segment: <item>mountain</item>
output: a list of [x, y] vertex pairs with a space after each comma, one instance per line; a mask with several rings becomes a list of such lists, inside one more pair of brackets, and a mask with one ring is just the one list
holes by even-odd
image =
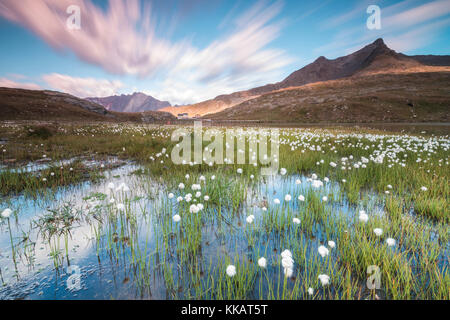
[[376, 73], [318, 82], [296, 87], [285, 88], [260, 95], [260, 96], [214, 114], [208, 114], [205, 118], [216, 120], [255, 120], [267, 122], [335, 123], [356, 122], [450, 122], [450, 67], [424, 67], [411, 71], [405, 70], [392, 73]]
[[99, 104], [111, 111], [126, 112], [132, 112], [155, 111], [170, 106], [170, 103], [167, 101], [161, 101], [154, 98], [143, 93], [138, 92], [130, 95], [111, 96], [107, 97], [99, 98], [87, 98], [86, 100]]
[[225, 109], [239, 104], [250, 99], [257, 97], [257, 95], [252, 95], [250, 92], [244, 91], [226, 95], [222, 95], [210, 100], [204, 101], [199, 103], [186, 106], [181, 106], [167, 107], [159, 110], [162, 111], [168, 112], [176, 116], [177, 114], [184, 113], [188, 113], [191, 117], [195, 116], [215, 113], [221, 111]]
[[219, 96], [211, 100], [191, 105], [174, 108], [167, 108], [161, 109], [173, 113], [187, 112], [190, 116], [199, 115], [203, 116], [219, 112], [246, 102], [267, 93], [291, 87], [296, 87], [313, 83], [340, 79], [351, 77], [357, 77], [380, 73], [388, 73], [415, 69], [419, 69], [425, 66], [446, 66], [450, 65], [450, 56], [408, 56], [397, 52], [387, 47], [382, 38], [377, 40], [361, 49], [351, 54], [331, 60], [322, 56], [318, 58], [312, 63], [294, 72], [280, 82], [259, 87], [226, 95]]
[[252, 89], [250, 91], [256, 94], [260, 94], [284, 88], [298, 86], [321, 81], [333, 80], [348, 77], [369, 69], [380, 71], [383, 70], [391, 70], [392, 68], [403, 69], [421, 66], [420, 62], [405, 55], [399, 54], [387, 47], [382, 39], [377, 39], [376, 41], [349, 55], [330, 60], [322, 56], [317, 59], [312, 63], [294, 72], [281, 82]]
[[175, 117], [168, 113], [164, 112], [149, 111], [140, 113], [121, 113], [107, 110], [106, 108], [96, 103], [67, 94], [54, 91], [27, 90], [23, 89], [7, 88], [0, 88], [0, 120], [30, 120], [51, 121], [55, 120], [62, 121], [117, 121], [121, 122], [126, 121], [143, 122], [166, 121], [175, 120]]

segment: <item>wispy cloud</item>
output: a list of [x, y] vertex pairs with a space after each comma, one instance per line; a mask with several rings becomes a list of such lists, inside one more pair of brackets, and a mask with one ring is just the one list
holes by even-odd
[[44, 75], [42, 78], [50, 87], [56, 90], [74, 95], [82, 98], [91, 97], [102, 97], [114, 95], [118, 93], [118, 90], [125, 86], [123, 83], [117, 80], [113, 81], [102, 79], [73, 77], [55, 73]]
[[[431, 43], [434, 39], [433, 34], [448, 27], [450, 23], [448, 17], [450, 13], [450, 0], [438, 0], [425, 3], [413, 0], [407, 0], [385, 7], [381, 7], [381, 30], [367, 30], [365, 25], [368, 15], [363, 16], [360, 23], [355, 26], [349, 27], [341, 26], [340, 30], [330, 42], [313, 50], [318, 54], [332, 56], [336, 56], [352, 52], [360, 48], [376, 38], [381, 37], [385, 38], [387, 44], [395, 50], [408, 53], [408, 51], [420, 48]], [[359, 5], [349, 14], [345, 14], [333, 19], [328, 23], [337, 27], [339, 24], [334, 24], [338, 21], [346, 21], [357, 18], [361, 12], [365, 14], [365, 10]]]
[[267, 5], [263, 2], [259, 2], [241, 15], [233, 19], [234, 29], [230, 34], [221, 37], [202, 49], [190, 47], [170, 69], [167, 78], [158, 86], [156, 94], [163, 99], [167, 99], [171, 102], [181, 104], [209, 99], [221, 94], [247, 89], [257, 85], [265, 84], [269, 78], [280, 79], [280, 69], [293, 61], [283, 50], [266, 48], [269, 44], [279, 36], [283, 22], [273, 22], [282, 9], [282, 4], [278, 2]]
[[426, 22], [431, 21], [450, 14], [450, 0], [441, 0], [439, 1], [435, 1], [421, 5], [387, 17], [383, 18], [383, 27], [387, 29], [395, 29], [406, 28]]
[[[153, 21], [149, 9], [142, 10], [139, 0], [117, 0], [109, 2], [109, 7], [106, 12], [87, 0], [3, 0], [0, 4], [0, 15], [10, 20], [23, 25], [35, 33], [54, 48], [61, 50], [69, 50], [75, 53], [80, 59], [99, 66], [112, 73], [146, 75], [169, 62], [180, 52], [184, 44], [173, 44], [155, 35]], [[65, 12], [70, 5], [78, 5], [81, 10], [81, 30], [71, 30], [66, 27], [66, 21], [69, 15]]]
[[0, 78], [0, 87], [13, 88], [18, 88], [32, 90], [41, 90], [42, 88], [38, 85], [34, 83], [26, 82], [20, 82], [6, 78]]
[[[209, 92], [208, 98], [212, 93], [208, 88], [215, 87], [219, 82], [223, 84], [222, 90], [232, 90], [248, 88], [265, 74], [278, 70], [292, 61], [283, 50], [268, 48], [269, 44], [278, 37], [283, 24], [279, 21], [274, 21], [282, 8], [282, 2], [258, 2], [240, 16], [226, 19], [234, 22], [234, 29], [202, 47], [196, 47], [187, 40], [174, 42], [158, 33], [156, 29], [157, 22], [147, 3], [136, 0], [118, 0], [110, 1], [107, 10], [100, 9], [89, 0], [3, 0], [0, 4], [0, 15], [31, 30], [55, 49], [71, 51], [82, 60], [102, 68], [111, 74], [126, 75], [135, 75], [143, 78], [156, 74], [162, 79], [159, 84], [181, 81], [195, 87], [203, 87], [202, 93]], [[67, 10], [68, 5], [78, 5], [81, 9], [81, 30], [70, 30], [66, 28]], [[185, 93], [175, 92], [171, 97], [171, 101], [182, 103], [193, 102], [194, 95], [189, 98]], [[78, 91], [71, 86], [71, 92], [83, 93], [85, 89]]]

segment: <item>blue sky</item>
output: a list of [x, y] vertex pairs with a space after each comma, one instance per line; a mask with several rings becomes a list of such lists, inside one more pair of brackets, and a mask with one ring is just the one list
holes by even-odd
[[[279, 81], [322, 55], [328, 58], [334, 58], [350, 53], [382, 36], [392, 49], [409, 54], [450, 54], [450, 0], [420, 1], [411, 0], [397, 1], [337, 1], [313, 1], [287, 0], [283, 1], [179, 0], [154, 1], [124, 0], [105, 1], [99, 0], [0, 0], [0, 86], [52, 89], [67, 92], [81, 97], [103, 96], [141, 91], [174, 104], [194, 103], [219, 95]], [[369, 30], [365, 24], [369, 15], [365, 12], [369, 5], [378, 5], [381, 10], [381, 30]], [[66, 28], [67, 7], [74, 4], [80, 7], [81, 27], [78, 31]]]

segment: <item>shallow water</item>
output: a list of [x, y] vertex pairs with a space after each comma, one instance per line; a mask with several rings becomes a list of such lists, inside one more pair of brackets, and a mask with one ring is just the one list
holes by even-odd
[[[16, 250], [13, 258], [9, 229], [7, 223], [0, 226], [0, 266], [3, 285], [0, 289], [0, 299], [158, 299], [189, 298], [196, 286], [183, 276], [185, 271], [199, 260], [200, 273], [208, 274], [210, 265], [212, 275], [224, 257], [237, 257], [241, 260], [254, 261], [257, 252], [269, 260], [267, 272], [274, 277], [280, 271], [276, 261], [283, 248], [278, 247], [276, 233], [265, 234], [257, 233], [248, 238], [252, 230], [245, 220], [248, 215], [253, 214], [259, 222], [267, 214], [262, 208], [265, 203], [272, 204], [276, 197], [281, 201], [277, 208], [287, 208], [294, 217], [302, 204], [296, 200], [299, 194], [306, 195], [313, 191], [321, 197], [325, 195], [329, 197], [326, 207], [333, 215], [343, 214], [350, 225], [360, 207], [351, 206], [340, 194], [339, 184], [330, 182], [317, 191], [313, 190], [307, 176], [271, 176], [254, 183], [247, 193], [247, 200], [234, 216], [225, 211], [218, 213], [218, 208], [208, 208], [208, 218], [202, 228], [201, 249], [193, 261], [181, 262], [174, 250], [161, 250], [161, 237], [168, 236], [168, 243], [176, 247], [174, 233], [164, 234], [160, 215], [176, 213], [176, 197], [168, 201], [166, 187], [158, 181], [152, 180], [149, 176], [132, 174], [141, 166], [129, 164], [105, 172], [105, 179], [96, 185], [86, 181], [76, 186], [61, 188], [46, 199], [35, 200], [22, 196], [11, 198], [7, 203], [2, 203], [0, 207], [8, 206], [16, 212], [18, 216], [11, 216], [11, 233]], [[66, 252], [63, 235], [48, 241], [38, 227], [39, 218], [51, 210], [65, 210], [77, 211], [83, 219], [72, 224]], [[321, 242], [327, 241], [327, 236], [321, 228], [316, 228], [313, 237], [295, 238], [312, 247], [307, 256], [312, 258]], [[363, 209], [369, 209], [372, 215], [382, 217], [384, 213], [381, 199], [373, 195], [366, 198]], [[107, 189], [111, 181], [116, 187], [124, 183], [131, 189], [127, 192]], [[120, 215], [115, 208], [117, 203], [125, 203], [126, 215]], [[74, 287], [70, 281], [78, 271], [80, 276], [80, 287]], [[24, 234], [35, 243], [26, 247], [26, 242], [22, 242]], [[256, 285], [250, 298], [258, 298], [258, 285]], [[175, 287], [168, 285], [167, 276], [174, 278]], [[289, 202], [284, 200], [286, 193], [293, 197]], [[170, 275], [165, 274], [169, 265], [173, 267]], [[179, 230], [174, 223], [169, 230]], [[300, 186], [295, 183], [296, 179], [302, 180]], [[115, 198], [115, 204], [110, 203], [111, 198]], [[70, 265], [75, 273], [68, 271]], [[56, 247], [59, 253], [54, 257]]]

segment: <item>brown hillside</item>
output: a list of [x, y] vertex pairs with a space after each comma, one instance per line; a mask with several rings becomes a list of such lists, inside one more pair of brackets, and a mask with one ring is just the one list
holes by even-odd
[[266, 94], [215, 114], [206, 116], [211, 119], [234, 120], [292, 121], [297, 122], [370, 122], [378, 121], [391, 122], [426, 121], [449, 121], [450, 111], [450, 67], [420, 67], [423, 69], [399, 70], [393, 73], [380, 73], [337, 80], [333, 80], [280, 90]]

